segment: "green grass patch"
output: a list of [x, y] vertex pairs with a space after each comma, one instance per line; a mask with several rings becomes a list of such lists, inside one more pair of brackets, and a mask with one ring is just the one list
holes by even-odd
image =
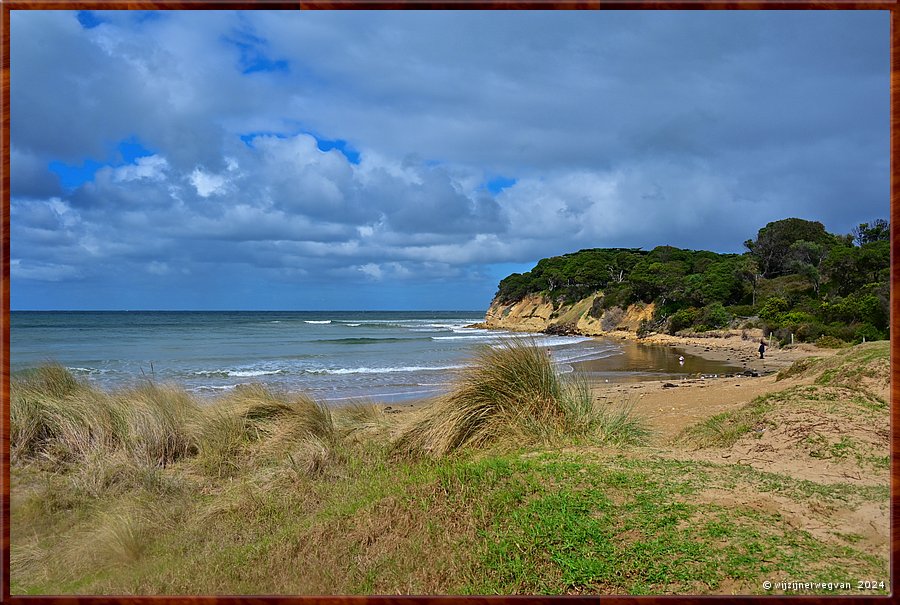
[[[626, 594], [711, 593], [726, 585], [760, 594], [760, 582], [772, 574], [808, 574], [839, 560], [862, 575], [884, 574], [887, 563], [856, 550], [851, 539], [826, 544], [801, 531], [788, 531], [781, 514], [696, 499], [705, 490], [752, 485], [758, 492], [774, 491], [794, 499], [848, 503], [871, 497], [887, 502], [888, 489], [820, 485], [739, 467], [605, 454], [506, 452], [394, 463], [388, 453], [367, 451], [367, 464], [351, 465], [343, 477], [294, 479], [290, 474], [257, 473], [218, 487], [210, 479], [181, 494], [147, 501], [145, 491], [136, 490], [115, 506], [106, 501], [83, 511], [80, 522], [65, 526], [66, 510], [53, 514], [39, 546], [44, 554], [25, 565], [14, 551], [13, 584], [16, 594], [70, 591], [89, 593], [334, 593], [567, 594], [620, 593]], [[75, 545], [102, 544], [101, 560], [81, 562], [73, 553], [64, 567], [53, 554], [87, 528], [93, 528]], [[23, 518], [17, 506], [13, 517], [14, 537], [36, 521]], [[132, 511], [131, 516], [109, 523], [122, 509]]]
[[688, 444], [698, 448], [721, 447], [730, 447], [743, 437], [754, 432], [759, 433], [773, 425], [767, 418], [767, 414], [774, 409], [773, 402], [781, 400], [786, 396], [782, 392], [758, 397], [745, 406], [737, 410], [718, 414], [696, 425], [689, 427], [676, 436], [675, 442]]

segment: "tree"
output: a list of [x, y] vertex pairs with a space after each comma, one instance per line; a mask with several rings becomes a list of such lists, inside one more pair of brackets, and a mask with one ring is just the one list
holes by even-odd
[[836, 245], [829, 250], [821, 265], [822, 273], [829, 292], [838, 296], [845, 296], [865, 283], [865, 281], [857, 269], [859, 261], [859, 248], [847, 245]]
[[786, 266], [794, 273], [800, 274], [810, 280], [816, 295], [818, 297], [821, 280], [820, 266], [825, 256], [825, 251], [823, 246], [806, 240], [799, 240], [790, 245]]
[[790, 218], [771, 222], [758, 231], [757, 240], [748, 240], [744, 245], [749, 249], [751, 254], [757, 261], [765, 277], [772, 277], [784, 274], [788, 268], [789, 256], [791, 245], [800, 240], [822, 245], [827, 247], [834, 243], [834, 238], [825, 229], [823, 223], [795, 218]]
[[758, 280], [761, 276], [759, 266], [756, 260], [750, 255], [744, 255], [739, 258], [735, 264], [735, 274], [740, 283], [749, 285], [751, 290], [751, 304], [755, 307]]
[[862, 223], [852, 230], [853, 237], [857, 244], [861, 247], [866, 244], [879, 241], [890, 241], [890, 227], [888, 221], [881, 219], [877, 219], [869, 223]]

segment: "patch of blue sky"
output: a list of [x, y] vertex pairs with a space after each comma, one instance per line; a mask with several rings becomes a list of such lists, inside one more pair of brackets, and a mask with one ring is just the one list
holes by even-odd
[[76, 17], [80, 24], [85, 29], [91, 29], [106, 21], [95, 12], [88, 10], [81, 10], [76, 13]]
[[301, 134], [305, 134], [313, 137], [316, 141], [318, 150], [325, 152], [335, 149], [343, 155], [352, 164], [357, 165], [360, 161], [360, 152], [354, 148], [346, 141], [342, 139], [328, 139], [307, 130], [297, 130], [296, 132], [290, 133], [284, 133], [273, 131], [255, 131], [239, 135], [242, 142], [247, 146], [252, 148], [254, 139], [261, 136], [272, 136], [280, 139], [284, 139]]
[[85, 183], [93, 180], [97, 171], [106, 164], [91, 159], [87, 159], [80, 165], [69, 165], [59, 161], [51, 161], [48, 165], [49, 170], [58, 176], [61, 186], [67, 190], [73, 190], [79, 187]]
[[163, 19], [164, 13], [160, 11], [152, 10], [139, 10], [135, 11], [129, 11], [129, 15], [134, 22], [139, 23], [144, 23]]
[[[76, 17], [83, 29], [93, 29], [101, 24], [110, 22], [112, 20], [106, 16], [104, 11], [81, 10], [76, 12]], [[123, 11], [127, 16], [127, 20], [134, 24], [141, 25], [150, 22], [161, 20], [164, 16], [163, 12], [150, 10], [136, 10], [134, 11]]]
[[237, 31], [231, 36], [221, 36], [224, 42], [237, 48], [239, 52], [239, 66], [243, 74], [280, 72], [285, 73], [290, 71], [289, 61], [282, 59], [274, 59], [269, 56], [267, 50], [268, 43], [265, 39], [245, 31]]
[[344, 140], [340, 139], [330, 140], [318, 137], [316, 135], [312, 134], [316, 139], [318, 148], [324, 152], [332, 149], [336, 149], [346, 157], [351, 164], [359, 164], [360, 160], [360, 153], [354, 149]]
[[489, 192], [495, 195], [499, 194], [503, 190], [512, 187], [517, 183], [517, 179], [499, 176], [485, 182], [484, 186]]
[[102, 161], [87, 157], [81, 164], [67, 164], [57, 160], [51, 161], [48, 165], [49, 170], [57, 175], [63, 188], [69, 190], [74, 190], [86, 183], [94, 180], [97, 171], [105, 166], [119, 167], [136, 163], [138, 158], [154, 155], [153, 151], [145, 147], [137, 138], [132, 136], [117, 143], [111, 147], [106, 159]]

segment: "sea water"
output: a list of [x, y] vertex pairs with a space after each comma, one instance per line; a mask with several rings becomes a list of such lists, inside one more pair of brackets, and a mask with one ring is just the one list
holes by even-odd
[[337, 402], [360, 399], [388, 402], [430, 397], [447, 390], [455, 375], [470, 364], [479, 347], [500, 346], [504, 340], [525, 338], [549, 350], [559, 370], [568, 373], [581, 362], [622, 356], [623, 346], [613, 341], [575, 336], [556, 336], [477, 329], [465, 327], [483, 320], [484, 311], [340, 312], [58, 312], [16, 311], [11, 313], [10, 367], [13, 373], [51, 362], [59, 363], [97, 387], [110, 390], [137, 385], [143, 381], [178, 385], [200, 396], [215, 396], [243, 384], [260, 383], [281, 392], [305, 392], [320, 400]]

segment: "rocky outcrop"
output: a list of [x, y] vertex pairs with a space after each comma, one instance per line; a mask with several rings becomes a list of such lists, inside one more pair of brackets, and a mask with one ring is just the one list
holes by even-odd
[[595, 304], [602, 296], [601, 292], [570, 304], [565, 304], [555, 308], [551, 300], [542, 295], [529, 295], [514, 303], [503, 304], [496, 300], [492, 302], [480, 327], [517, 331], [540, 332], [565, 335], [599, 335], [618, 330], [637, 331], [642, 321], [651, 319], [654, 311], [654, 304], [634, 304], [625, 309], [614, 308], [602, 311], [599, 304]]

